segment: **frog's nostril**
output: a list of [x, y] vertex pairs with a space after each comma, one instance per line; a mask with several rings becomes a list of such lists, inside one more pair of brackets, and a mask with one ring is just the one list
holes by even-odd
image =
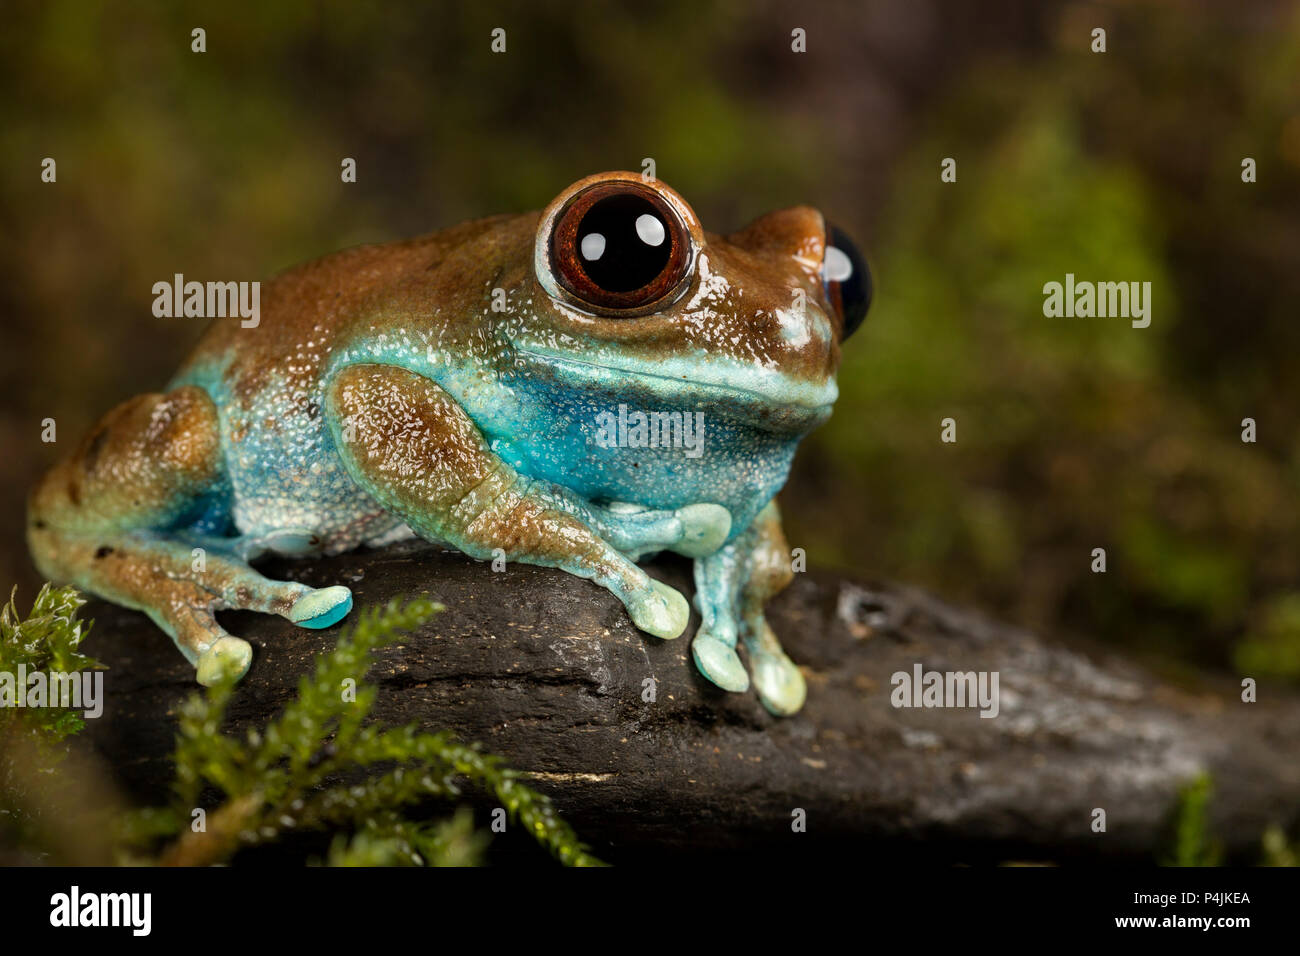
[[873, 290], [871, 275], [865, 260], [856, 246], [841, 229], [829, 225], [822, 270], [828, 297], [842, 317], [841, 341], [846, 340], [861, 324], [870, 306]]

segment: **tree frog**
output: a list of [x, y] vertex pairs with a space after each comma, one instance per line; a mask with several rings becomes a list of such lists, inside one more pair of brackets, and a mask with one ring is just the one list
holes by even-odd
[[697, 669], [716, 686], [739, 693], [752, 686], [772, 714], [791, 715], [805, 702], [805, 682], [764, 619], [764, 603], [793, 578], [776, 502], [800, 439], [830, 415], [842, 342], [863, 321], [871, 295], [870, 273], [855, 246], [809, 206], [771, 212], [729, 236], [706, 233], [690, 206], [667, 184], [635, 173], [613, 172], [586, 177], [565, 189], [541, 212], [479, 219], [416, 239], [349, 249], [289, 270], [264, 285], [258, 324], [216, 319], [164, 392], [135, 396], [107, 413], [74, 452], [45, 475], [28, 502], [28, 543], [41, 573], [149, 615], [194, 666], [201, 685], [242, 677], [252, 662], [251, 646], [218, 625], [214, 611], [231, 608], [278, 614], [305, 628], [327, 628], [348, 615], [353, 597], [345, 585], [318, 588], [266, 578], [249, 565], [262, 555], [327, 555], [416, 536], [483, 558], [558, 567], [613, 592], [639, 629], [662, 640], [680, 637], [688, 623], [688, 604], [679, 592], [647, 575], [635, 562], [653, 552], [670, 551], [692, 558], [700, 625], [691, 645]]

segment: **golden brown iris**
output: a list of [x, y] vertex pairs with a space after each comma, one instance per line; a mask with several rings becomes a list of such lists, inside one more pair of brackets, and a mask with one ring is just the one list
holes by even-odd
[[683, 287], [691, 260], [690, 236], [677, 213], [655, 190], [625, 180], [593, 186], [574, 196], [560, 213], [550, 239], [550, 260], [556, 280], [575, 299], [599, 313], [609, 315], [637, 315], [649, 312]]

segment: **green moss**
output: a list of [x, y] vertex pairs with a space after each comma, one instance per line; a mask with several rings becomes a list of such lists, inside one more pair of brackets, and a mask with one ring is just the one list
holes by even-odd
[[1277, 826], [1272, 826], [1266, 830], [1261, 840], [1263, 865], [1267, 866], [1290, 867], [1300, 866], [1300, 847], [1289, 842], [1283, 830]]
[[1259, 625], [1245, 636], [1234, 649], [1234, 663], [1242, 673], [1254, 676], [1269, 676], [1300, 679], [1300, 593], [1290, 593], [1274, 597], [1264, 605]]
[[1208, 807], [1213, 794], [1213, 786], [1209, 774], [1203, 774], [1189, 783], [1180, 791], [1174, 814], [1174, 839], [1172, 851], [1161, 865], [1188, 867], [1217, 867], [1222, 861], [1222, 848], [1210, 833]]
[[483, 831], [475, 828], [472, 813], [462, 808], [449, 819], [432, 824], [414, 824], [396, 819], [372, 820], [350, 837], [336, 836], [330, 848], [327, 865], [344, 867], [429, 865], [436, 866], [473, 866], [481, 863], [490, 837]]
[[[29, 673], [37, 671], [70, 673], [102, 667], [98, 662], [80, 652], [79, 648], [92, 626], [78, 619], [78, 613], [85, 600], [73, 587], [42, 586], [26, 618], [20, 615], [16, 605], [16, 587], [7, 604], [0, 608], [0, 671], [16, 675], [22, 666]], [[19, 725], [38, 734], [40, 739], [50, 744], [57, 743], [84, 726], [83, 718], [77, 711], [55, 707], [0, 708], [0, 731]]]
[[[73, 736], [85, 726], [81, 711], [54, 707], [0, 707], [0, 846], [15, 850], [34, 861], [49, 862], [59, 854], [52, 849], [60, 844], [77, 843], [90, 859], [93, 855], [81, 816], [67, 806], [66, 794], [77, 792], [75, 783], [64, 779]], [[102, 666], [78, 649], [92, 626], [77, 617], [84, 600], [73, 587], [58, 588], [45, 584], [25, 617], [18, 612], [15, 593], [0, 610], [0, 671], [17, 678], [21, 667], [30, 673], [34, 671], [72, 673]]]
[[[442, 607], [424, 599], [363, 611], [331, 652], [317, 657], [313, 672], [300, 680], [297, 695], [267, 727], [235, 735], [222, 731], [234, 687], [228, 684], [192, 694], [181, 707], [171, 799], [167, 805], [130, 812], [116, 822], [122, 862], [204, 865], [227, 862], [242, 848], [268, 844], [299, 831], [334, 835], [326, 861], [329, 865], [473, 865], [481, 861], [490, 835], [474, 828], [473, 815], [463, 809], [445, 820], [412, 819], [410, 814], [432, 799], [458, 800], [468, 787], [486, 794], [556, 859], [568, 865], [599, 865], [544, 795], [521, 783], [519, 775], [496, 758], [445, 733], [425, 733], [412, 726], [386, 727], [369, 720], [378, 689], [366, 681], [374, 651], [431, 619]], [[79, 713], [53, 708], [0, 708], [0, 809], [4, 809], [3, 843], [42, 860], [48, 844], [61, 842], [50, 830], [66, 812], [43, 813], [62, 798], [95, 790], [88, 764], [79, 763], [76, 776], [59, 768], [75, 732], [84, 726]], [[20, 668], [70, 672], [103, 666], [78, 650], [91, 627], [77, 618], [84, 599], [73, 589], [44, 586], [27, 617], [20, 616], [12, 599], [0, 612], [0, 672]]]
[[[570, 865], [598, 865], [546, 797], [521, 783], [518, 774], [493, 757], [444, 733], [424, 733], [412, 726], [386, 727], [368, 722], [378, 689], [365, 681], [374, 651], [427, 621], [442, 608], [424, 599], [363, 612], [333, 651], [317, 658], [314, 673], [301, 679], [297, 697], [266, 728], [235, 736], [221, 730], [234, 687], [225, 684], [191, 696], [181, 708], [173, 798], [168, 806], [136, 812], [127, 818], [123, 835], [127, 844], [166, 864], [207, 865], [229, 861], [239, 849], [272, 843], [293, 832], [338, 833], [328, 861], [344, 865], [380, 862], [425, 864], [472, 863], [480, 859], [484, 838], [470, 830], [463, 815], [442, 823], [424, 824], [401, 815], [432, 798], [458, 799], [467, 785], [496, 799], [509, 816], [560, 862]], [[221, 795], [218, 802], [198, 813], [211, 787]]]

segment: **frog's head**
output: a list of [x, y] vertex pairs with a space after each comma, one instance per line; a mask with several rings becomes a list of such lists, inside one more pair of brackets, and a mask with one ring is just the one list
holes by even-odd
[[632, 173], [616, 172], [587, 177], [566, 189], [542, 212], [534, 238], [531, 319], [507, 332], [517, 364], [564, 387], [614, 394], [629, 388], [671, 406], [706, 405], [775, 431], [803, 432], [824, 419], [837, 395], [835, 380], [841, 344], [862, 322], [871, 298], [871, 282], [864, 260], [853, 245], [815, 209], [800, 206], [768, 214], [729, 236], [706, 233], [689, 205], [666, 184]]

